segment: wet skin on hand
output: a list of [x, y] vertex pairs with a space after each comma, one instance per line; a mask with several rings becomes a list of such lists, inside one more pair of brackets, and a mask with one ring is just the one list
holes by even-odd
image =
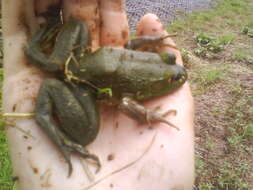
[[[167, 94], [180, 87], [186, 81], [187, 77], [185, 69], [181, 66], [175, 64], [175, 59], [167, 56], [161, 56], [155, 53], [137, 51], [108, 47], [103, 47], [94, 52], [89, 51], [90, 38], [89, 37], [89, 31], [86, 25], [78, 19], [70, 18], [69, 21], [62, 25], [46, 26], [42, 27], [31, 39], [26, 50], [26, 54], [30, 63], [46, 71], [53, 72], [58, 79], [47, 79], [43, 82], [38, 95], [36, 107], [36, 119], [39, 125], [50, 137], [59, 148], [69, 165], [69, 175], [71, 175], [72, 169], [70, 158], [71, 153], [77, 153], [84, 158], [89, 158], [96, 162], [99, 169], [100, 163], [98, 157], [90, 153], [83, 148], [94, 140], [98, 134], [99, 126], [99, 115], [96, 101], [101, 100], [110, 104], [119, 104], [122, 111], [134, 119], [143, 122], [163, 122], [173, 126], [159, 114], [151, 110], [147, 110], [133, 100], [142, 101]], [[38, 45], [53, 38], [56, 38], [55, 42], [51, 48], [50, 53], [47, 53], [49, 47]], [[111, 89], [112, 96], [99, 96], [98, 89]], [[52, 35], [50, 31], [59, 31]]]

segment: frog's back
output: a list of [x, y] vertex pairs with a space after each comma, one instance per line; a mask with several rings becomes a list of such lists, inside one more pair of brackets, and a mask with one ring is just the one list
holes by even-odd
[[99, 88], [111, 88], [113, 93], [114, 98], [118, 99], [122, 98], [122, 94], [133, 94], [137, 100], [138, 99], [142, 100], [164, 94], [178, 86], [172, 85], [167, 81], [179, 73], [183, 75], [185, 71], [178, 65], [167, 65], [158, 54], [148, 52], [144, 52], [108, 47], [103, 47], [97, 51], [83, 58], [77, 76], [92, 83]]
[[[89, 81], [94, 82], [101, 87], [110, 86], [112, 80], [118, 79], [125, 76], [127, 73], [120, 73], [122, 69], [134, 66], [135, 67], [146, 67], [147, 63], [157, 64], [162, 62], [160, 56], [154, 53], [141, 52], [129, 50], [118, 48], [107, 47], [103, 47], [93, 53], [82, 58], [80, 68], [75, 72], [78, 77]], [[132, 70], [128, 71], [134, 75], [138, 74]], [[97, 79], [98, 78], [101, 80], [97, 81]], [[113, 83], [117, 83], [115, 80]], [[104, 79], [105, 81], [101, 81]]]

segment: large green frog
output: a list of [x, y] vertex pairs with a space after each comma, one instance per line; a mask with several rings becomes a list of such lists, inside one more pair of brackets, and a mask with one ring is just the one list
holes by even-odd
[[[99, 128], [99, 115], [97, 107], [97, 101], [102, 100], [107, 103], [118, 105], [120, 109], [136, 120], [149, 123], [156, 122], [162, 122], [175, 127], [161, 115], [153, 111], [146, 109], [135, 101], [142, 101], [167, 94], [178, 88], [186, 81], [187, 75], [185, 69], [181, 66], [174, 64], [175, 59], [161, 58], [164, 57], [155, 53], [145, 52], [109, 47], [103, 47], [92, 53], [89, 50], [90, 41], [89, 32], [87, 26], [77, 19], [71, 17], [69, 21], [62, 25], [48, 25], [40, 29], [38, 33], [34, 35], [30, 41], [26, 50], [26, 54], [30, 63], [37, 66], [46, 71], [55, 73], [56, 79], [46, 79], [43, 83], [39, 91], [36, 107], [36, 119], [39, 125], [50, 137], [59, 148], [63, 154], [69, 166], [69, 176], [72, 171], [70, 156], [72, 152], [80, 154], [82, 157], [94, 160], [97, 164], [99, 169], [100, 164], [97, 156], [89, 153], [83, 147], [90, 143], [96, 138]], [[98, 94], [104, 89], [110, 89], [112, 93], [108, 96], [102, 96]], [[53, 48], [45, 48], [46, 43], [55, 38]], [[60, 32], [51, 32], [60, 29]]]

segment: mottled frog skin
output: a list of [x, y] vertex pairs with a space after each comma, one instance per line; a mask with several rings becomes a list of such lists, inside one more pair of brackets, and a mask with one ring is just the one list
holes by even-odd
[[[55, 79], [47, 79], [43, 82], [38, 95], [36, 107], [36, 119], [39, 125], [50, 137], [59, 148], [69, 165], [69, 176], [72, 172], [72, 166], [69, 155], [73, 152], [80, 154], [84, 158], [93, 159], [97, 164], [100, 169], [100, 163], [97, 156], [89, 153], [84, 147], [95, 139], [98, 133], [99, 127], [99, 115], [96, 101], [101, 100], [109, 104], [118, 105], [126, 114], [141, 122], [163, 122], [172, 126], [163, 116], [153, 111], [146, 109], [133, 100], [142, 101], [167, 94], [180, 87], [187, 80], [187, 73], [183, 67], [175, 64], [175, 59], [166, 59], [158, 54], [110, 47], [102, 47], [94, 52], [90, 52], [89, 48], [90, 44], [89, 30], [85, 24], [79, 20], [71, 17], [65, 24], [46, 25], [39, 30], [32, 38], [29, 42], [26, 50], [26, 54], [30, 64], [32, 64], [46, 71], [54, 73], [56, 77]], [[101, 96], [100, 89], [111, 89], [112, 95]]]

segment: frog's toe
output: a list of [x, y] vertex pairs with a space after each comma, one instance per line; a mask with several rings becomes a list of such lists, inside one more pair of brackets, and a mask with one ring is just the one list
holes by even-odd
[[68, 177], [70, 177], [73, 171], [72, 163], [69, 161], [67, 161], [68, 167]]
[[[96, 173], [99, 172], [99, 171], [101, 167], [100, 161], [98, 157], [95, 155], [90, 153], [86, 150], [80, 145], [78, 144], [72, 143], [68, 145], [68, 148], [72, 149], [71, 150], [71, 152], [76, 153], [81, 156], [81, 157], [85, 159], [89, 159], [95, 162], [95, 163], [97, 167]], [[72, 169], [72, 166], [71, 167]]]
[[97, 168], [95, 173], [98, 173], [99, 172], [101, 168], [101, 164], [99, 159], [96, 155], [92, 154], [91, 155], [88, 151], [84, 150], [81, 150], [83, 151], [77, 151], [78, 154], [85, 159], [90, 159], [94, 161], [96, 165]]
[[61, 151], [64, 157], [66, 162], [67, 162], [68, 166], [68, 177], [70, 177], [73, 171], [73, 167], [71, 161], [71, 150], [67, 147], [61, 147]]
[[92, 154], [89, 154], [89, 157], [85, 157], [88, 158], [94, 161], [97, 168], [96, 169], [95, 173], [98, 173], [99, 172], [101, 168], [101, 164], [99, 159], [96, 155]]

